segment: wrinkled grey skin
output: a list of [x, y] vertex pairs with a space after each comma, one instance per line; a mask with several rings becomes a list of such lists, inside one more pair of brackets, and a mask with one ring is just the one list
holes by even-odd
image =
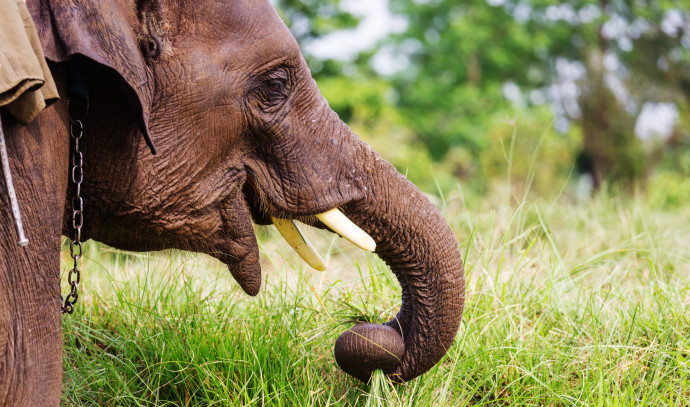
[[[210, 254], [227, 264], [233, 276], [247, 293], [254, 296], [262, 285], [258, 251], [252, 223], [268, 224], [270, 215], [300, 219], [323, 228], [313, 215], [337, 206], [377, 241], [377, 254], [389, 264], [401, 283], [403, 304], [397, 316], [389, 324], [404, 340], [404, 358], [388, 374], [397, 381], [407, 381], [425, 372], [442, 358], [455, 337], [463, 310], [464, 282], [460, 253], [449, 227], [425, 196], [342, 123], [319, 92], [294, 39], [267, 0], [201, 1], [189, 2], [107, 0], [30, 0], [28, 4], [63, 99], [24, 129], [2, 113], [15, 180], [31, 245], [27, 248], [17, 248], [4, 184], [0, 184], [0, 286], [6, 295], [0, 296], [0, 406], [53, 406], [60, 402], [62, 346], [59, 307], [59, 234], [69, 234], [69, 137], [66, 100], [69, 81], [68, 60], [77, 53], [88, 57], [90, 108], [86, 121], [85, 158], [85, 236], [119, 248], [138, 251], [177, 248]], [[158, 153], [153, 156], [146, 140], [154, 142]], [[367, 372], [357, 376], [366, 381]]]

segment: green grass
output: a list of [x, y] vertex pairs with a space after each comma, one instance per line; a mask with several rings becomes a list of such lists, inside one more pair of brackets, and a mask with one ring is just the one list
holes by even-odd
[[224, 267], [206, 257], [177, 252], [129, 254], [88, 242], [82, 293], [75, 315], [64, 317], [64, 406], [219, 406], [262, 405], [293, 406], [362, 405], [429, 406], [572, 406], [690, 406], [690, 206], [666, 211], [650, 209], [642, 198], [619, 198], [605, 193], [577, 205], [566, 199], [508, 204], [508, 198], [490, 198], [466, 208], [460, 190], [444, 196], [439, 204], [455, 232], [466, 261], [467, 287], [465, 315], [454, 345], [443, 360], [429, 372], [408, 384], [392, 386], [382, 374], [375, 374], [370, 386], [362, 384], [340, 372], [331, 353], [334, 340], [356, 319], [383, 321], [394, 315], [400, 302], [397, 283], [382, 263], [320, 233], [311, 231], [321, 251], [330, 253], [331, 270], [322, 275], [308, 271], [266, 228], [260, 231], [265, 276], [262, 292], [254, 299], [243, 294]]

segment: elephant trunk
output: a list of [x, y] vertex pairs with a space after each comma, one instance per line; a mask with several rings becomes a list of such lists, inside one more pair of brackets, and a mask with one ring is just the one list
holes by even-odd
[[367, 193], [364, 200], [352, 203], [343, 208], [347, 215], [373, 237], [377, 244], [376, 253], [386, 262], [397, 277], [402, 289], [402, 306], [397, 316], [383, 326], [374, 324], [360, 324], [342, 334], [336, 343], [335, 350], [336, 359], [343, 370], [363, 381], [367, 382], [375, 369], [383, 369], [393, 381], [402, 382], [410, 380], [429, 370], [444, 356], [452, 344], [460, 323], [464, 304], [465, 281], [461, 255], [456, 241], [449, 227], [439, 212], [423, 193], [369, 147], [362, 144], [367, 163], [364, 167]]

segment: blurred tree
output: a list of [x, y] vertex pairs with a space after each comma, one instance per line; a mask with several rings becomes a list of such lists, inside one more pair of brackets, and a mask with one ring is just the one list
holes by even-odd
[[690, 15], [680, 2], [661, 0], [637, 0], [633, 1], [605, 0], [562, 3], [550, 1], [535, 1], [531, 19], [537, 22], [538, 29], [550, 30], [556, 23], [570, 28], [570, 51], [551, 49], [554, 58], [562, 58], [583, 68], [577, 83], [576, 102], [579, 108], [569, 112], [563, 109], [567, 116], [581, 127], [584, 139], [583, 153], [590, 161], [595, 187], [606, 178], [629, 185], [647, 174], [661, 155], [665, 147], [663, 143], [643, 142], [634, 131], [646, 104], [668, 102], [677, 106], [686, 96], [679, 90], [690, 67], [688, 55], [690, 44]]
[[503, 86], [509, 81], [537, 88], [549, 83], [549, 71], [542, 69], [548, 58], [548, 53], [538, 53], [537, 49], [546, 48], [545, 42], [556, 41], [545, 33], [532, 37], [528, 29], [505, 10], [490, 5], [484, 0], [471, 0], [460, 2], [449, 0], [426, 1], [401, 0], [391, 3], [393, 10], [406, 16], [409, 24], [407, 31], [395, 37], [397, 49], [409, 58], [411, 66], [404, 69], [394, 80], [400, 105], [420, 139], [427, 144], [434, 158], [441, 159], [452, 146], [463, 145], [476, 157], [486, 146], [486, 129], [496, 117], [496, 111], [508, 111], [511, 102], [503, 96]]
[[[342, 7], [342, 0], [272, 0], [279, 13], [299, 43], [304, 51], [310, 42], [340, 30], [355, 28], [361, 20]], [[332, 60], [323, 61], [307, 53], [305, 55], [315, 78], [331, 76], [342, 76], [342, 63]]]
[[391, 3], [391, 8], [407, 18], [409, 25], [405, 32], [393, 38], [395, 50], [409, 59], [410, 66], [404, 67], [394, 80], [400, 106], [409, 125], [430, 150], [434, 158], [442, 159], [453, 146], [467, 147], [475, 158], [487, 147], [487, 130], [493, 126], [498, 113], [511, 114], [513, 107], [527, 108], [547, 102], [551, 103], [556, 113], [581, 128], [583, 140], [583, 161], [589, 164], [596, 186], [606, 177], [627, 183], [635, 181], [645, 174], [650, 156], [635, 133], [636, 122], [646, 102], [670, 102], [682, 107], [690, 104], [690, 15], [686, 6], [670, 0], [473, 0], [398, 0]]
[[272, 0], [282, 17], [298, 41], [302, 43], [321, 37], [338, 30], [346, 29], [355, 27], [358, 23], [359, 19], [343, 9], [341, 5], [341, 0]]

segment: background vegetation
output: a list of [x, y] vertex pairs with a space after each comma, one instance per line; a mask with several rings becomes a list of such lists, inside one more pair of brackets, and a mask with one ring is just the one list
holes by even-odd
[[[690, 3], [666, 0], [390, 0], [387, 8], [405, 24], [377, 43], [349, 59], [326, 59], [307, 53], [315, 79], [332, 106], [360, 135], [430, 196], [450, 223], [465, 257], [468, 286], [462, 327], [448, 355], [427, 374], [405, 385], [391, 386], [380, 376], [366, 386], [340, 372], [333, 359], [332, 346], [339, 334], [356, 320], [384, 321], [393, 316], [400, 304], [398, 283], [381, 262], [320, 231], [307, 231], [321, 252], [329, 256], [329, 272], [312, 272], [278, 240], [272, 228], [258, 228], [265, 282], [258, 298], [245, 297], [224, 267], [208, 257], [176, 252], [129, 254], [89, 242], [80, 302], [75, 316], [64, 318], [66, 378], [62, 403], [67, 406], [354, 405], [435, 406], [505, 405], [690, 406], [690, 156], [688, 127], [690, 98]], [[277, 7], [304, 49], [333, 33], [356, 28], [363, 17], [352, 11], [353, 0], [275, 0]], [[394, 68], [381, 73], [381, 60]]]

